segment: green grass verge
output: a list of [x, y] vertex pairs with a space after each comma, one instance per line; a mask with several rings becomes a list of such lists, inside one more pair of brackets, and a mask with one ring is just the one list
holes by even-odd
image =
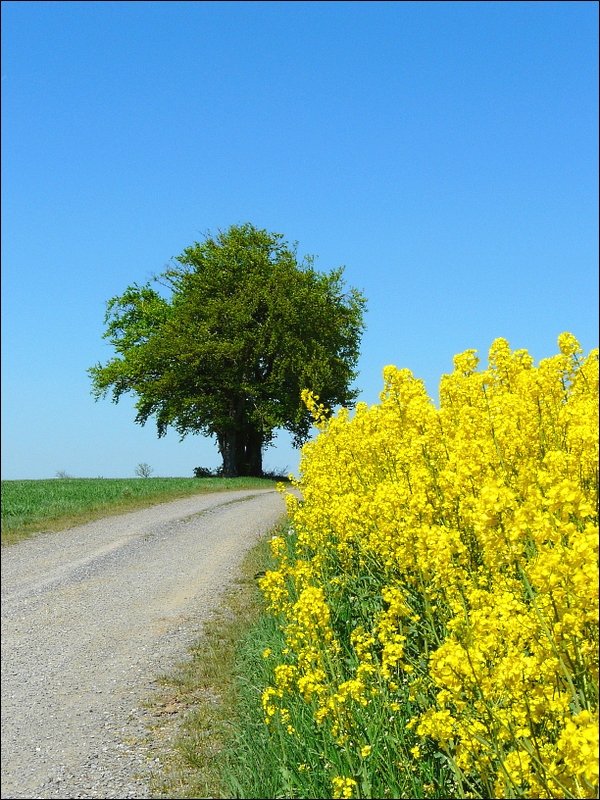
[[[223, 798], [247, 796], [243, 794], [232, 794], [232, 786], [240, 782], [240, 766], [234, 763], [238, 737], [245, 734], [254, 735], [253, 726], [248, 727], [248, 714], [255, 717], [260, 742], [267, 733], [260, 711], [260, 687], [267, 676], [259, 675], [248, 696], [240, 688], [240, 672], [245, 669], [245, 648], [249, 641], [251, 651], [261, 644], [263, 635], [269, 640], [277, 634], [272, 620], [263, 615], [264, 606], [255, 575], [273, 566], [267, 537], [248, 553], [240, 570], [240, 576], [226, 593], [220, 606], [203, 628], [203, 636], [190, 651], [190, 658], [171, 673], [160, 678], [161, 690], [150, 702], [150, 716], [155, 721], [150, 739], [153, 757], [158, 758], [161, 764], [153, 785], [153, 796], [159, 798]], [[273, 797], [278, 795], [260, 792], [256, 797]], [[268, 629], [262, 633], [258, 632], [262, 625]]]
[[116, 514], [200, 493], [274, 487], [276, 482], [269, 478], [140, 478], [114, 479], [95, 478], [89, 479], [72, 478], [39, 480], [7, 480], [1, 482], [2, 544], [11, 544], [41, 531], [58, 531], [111, 514]]

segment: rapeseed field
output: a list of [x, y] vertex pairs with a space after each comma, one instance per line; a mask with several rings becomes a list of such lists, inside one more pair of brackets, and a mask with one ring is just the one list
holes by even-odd
[[512, 350], [505, 339], [497, 339], [490, 347], [487, 368], [481, 368], [474, 349], [455, 356], [453, 372], [441, 378], [439, 405], [430, 399], [422, 382], [405, 369], [386, 366], [380, 403], [332, 415], [310, 392], [303, 395], [320, 433], [304, 447], [296, 487], [301, 498], [285, 489], [290, 531], [271, 540], [276, 564], [259, 582], [282, 642], [263, 652], [271, 680], [261, 696], [265, 722], [273, 740], [286, 742], [291, 757], [284, 766], [298, 797], [312, 797], [324, 775], [332, 797], [471, 797], [592, 798], [598, 796], [598, 350], [585, 354], [572, 334], [558, 336], [559, 353], [536, 364], [526, 350]]

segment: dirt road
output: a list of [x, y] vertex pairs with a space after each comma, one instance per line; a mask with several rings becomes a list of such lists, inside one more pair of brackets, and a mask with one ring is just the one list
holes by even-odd
[[153, 688], [157, 677], [183, 658], [238, 568], [246, 551], [281, 520], [285, 512], [284, 502], [275, 490], [253, 490], [200, 495], [80, 526], [61, 533], [44, 534], [2, 550], [2, 798], [149, 798], [147, 758], [138, 745], [144, 726], [141, 702]]

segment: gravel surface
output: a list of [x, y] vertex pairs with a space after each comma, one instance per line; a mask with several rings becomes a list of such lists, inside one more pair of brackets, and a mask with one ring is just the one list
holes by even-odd
[[202, 623], [216, 607], [223, 591], [236, 574], [245, 553], [285, 515], [283, 498], [273, 490], [251, 490], [200, 495], [93, 522], [60, 533], [42, 534], [2, 550], [2, 690], [1, 798], [150, 798], [151, 761], [145, 741], [148, 733], [143, 702], [156, 687], [156, 679], [185, 658], [188, 649], [201, 634]]

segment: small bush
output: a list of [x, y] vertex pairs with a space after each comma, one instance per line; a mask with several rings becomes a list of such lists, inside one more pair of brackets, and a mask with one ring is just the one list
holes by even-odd
[[193, 469], [194, 477], [199, 478], [212, 478], [216, 477], [218, 478], [224, 476], [222, 466], [213, 469], [205, 467], [197, 467]]
[[290, 479], [289, 473], [286, 466], [286, 468], [282, 470], [276, 469], [263, 471], [262, 477], [268, 479], [276, 481], [281, 482], [289, 483]]

